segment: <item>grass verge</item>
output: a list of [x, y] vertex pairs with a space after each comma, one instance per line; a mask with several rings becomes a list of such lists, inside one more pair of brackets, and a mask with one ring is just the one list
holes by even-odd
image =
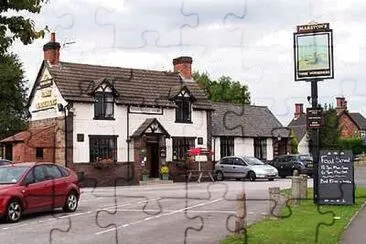
[[[355, 194], [355, 204], [351, 206], [342, 206], [320, 205], [319, 210], [312, 200], [302, 201], [300, 205], [288, 207], [284, 206], [281, 210], [281, 214], [282, 218], [278, 219], [274, 219], [266, 218], [252, 225], [247, 228], [247, 243], [264, 244], [294, 244], [311, 243], [334, 244], [339, 243], [340, 238], [353, 215], [359, 210], [361, 206], [366, 200], [366, 188], [356, 187]], [[245, 243], [245, 239], [244, 235], [230, 235], [220, 243], [223, 244], [241, 244]], [[308, 188], [308, 198], [312, 199], [313, 193], [312, 188]], [[285, 195], [289, 193], [289, 190], [285, 190], [280, 193]]]

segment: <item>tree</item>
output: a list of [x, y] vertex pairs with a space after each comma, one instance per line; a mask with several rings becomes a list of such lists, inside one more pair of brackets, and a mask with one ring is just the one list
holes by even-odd
[[22, 65], [19, 61], [16, 55], [12, 54], [10, 55], [0, 55], [0, 125], [0, 139], [7, 137], [21, 130], [25, 129], [27, 116], [26, 100], [27, 94], [26, 80], [24, 80], [24, 73], [22, 69]]
[[35, 29], [34, 23], [31, 19], [20, 16], [9, 15], [13, 12], [27, 11], [31, 13], [39, 13], [41, 9], [43, 3], [48, 3], [50, 0], [0, 0], [0, 55], [5, 54], [8, 49], [16, 39], [19, 39], [24, 45], [31, 44], [34, 40], [42, 37], [43, 39], [47, 27], [43, 30], [39, 30], [39, 31]]
[[319, 133], [320, 149], [337, 149], [338, 147], [338, 141], [340, 137], [339, 124], [337, 113], [335, 109], [331, 106], [330, 106], [323, 112], [324, 120], [324, 124], [322, 128], [320, 128]]
[[216, 102], [228, 102], [240, 104], [250, 104], [250, 93], [247, 85], [243, 85], [238, 81], [233, 81], [231, 77], [227, 76], [221, 76], [217, 81], [210, 78], [207, 72], [200, 73], [196, 70], [193, 74], [194, 80], [198, 83], [208, 96], [208, 100], [209, 99]]
[[298, 152], [298, 144], [299, 144], [297, 136], [295, 134], [293, 129], [291, 129], [290, 136], [291, 139], [290, 140], [291, 154], [297, 154]]

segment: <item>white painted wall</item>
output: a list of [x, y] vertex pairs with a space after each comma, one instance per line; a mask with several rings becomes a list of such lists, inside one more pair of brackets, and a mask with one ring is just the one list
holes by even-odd
[[298, 152], [302, 154], [309, 154], [309, 146], [307, 138], [307, 137], [306, 133], [305, 135], [300, 141], [298, 145]]
[[218, 137], [212, 137], [212, 147], [214, 151], [214, 155], [212, 159], [212, 160], [217, 161], [221, 160], [220, 159], [220, 138]]
[[245, 152], [248, 151], [246, 147], [249, 145], [245, 145], [245, 138], [242, 138], [238, 137], [234, 139], [234, 155], [239, 156], [243, 156], [247, 153]]
[[[67, 103], [63, 98], [56, 85], [52, 80], [52, 84], [50, 87], [46, 87], [41, 89], [35, 89], [34, 95], [31, 101], [29, 110], [31, 114], [31, 121], [57, 117], [64, 116], [64, 111], [58, 111], [57, 104], [62, 104], [64, 107]], [[48, 70], [45, 68], [42, 72], [40, 79], [41, 80], [51, 79], [51, 76]], [[41, 103], [49, 103], [49, 101], [53, 105], [42, 108], [36, 107]]]
[[[89, 162], [89, 135], [118, 135], [117, 142], [117, 148], [118, 152], [117, 159], [119, 161], [127, 161], [127, 106], [118, 105], [114, 105], [114, 115], [115, 120], [93, 120], [94, 114], [94, 105], [86, 103], [75, 103], [74, 106], [75, 110], [74, 117], [74, 129], [73, 133], [74, 139], [74, 162]], [[194, 137], [203, 137], [203, 145], [198, 145], [197, 138], [195, 144], [196, 146], [207, 147], [207, 128], [206, 111], [192, 111], [192, 123], [187, 124], [181, 123], [174, 123], [175, 119], [175, 109], [163, 109], [163, 115], [151, 114], [129, 114], [129, 131], [130, 137], [147, 118], [156, 118], [160, 123], [168, 132], [171, 136]], [[167, 161], [172, 161], [172, 139], [166, 139], [167, 153]], [[77, 133], [84, 133], [84, 142], [77, 142]], [[133, 147], [133, 140], [130, 144], [130, 160], [134, 160]]]
[[272, 160], [273, 158], [273, 139], [271, 138], [267, 138], [267, 160]]
[[254, 156], [254, 139], [252, 138], [244, 138], [244, 152], [243, 152], [245, 156]]
[[[234, 155], [239, 156], [254, 156], [254, 139], [252, 138], [245, 138], [238, 137], [234, 138]], [[220, 137], [213, 137], [213, 145], [212, 143], [213, 146], [215, 141], [215, 159], [216, 161], [220, 160]]]
[[[73, 157], [75, 163], [84, 162], [89, 162], [89, 135], [118, 135], [117, 140], [117, 161], [127, 161], [127, 150], [126, 133], [127, 125], [126, 120], [127, 108], [124, 106], [114, 105], [114, 116], [115, 120], [93, 120], [94, 114], [94, 105], [89, 103], [74, 103], [75, 112], [74, 113], [73, 133], [74, 143]], [[84, 142], [77, 142], [77, 134], [81, 133], [84, 134]], [[133, 160], [133, 154], [130, 154], [130, 160]]]
[[[196, 110], [192, 110], [192, 123], [175, 123], [175, 109], [171, 109], [165, 108], [162, 115], [154, 114], [136, 114], [130, 113], [130, 135], [132, 135], [145, 120], [149, 118], [156, 118], [159, 122], [165, 129], [169, 133], [171, 137], [197, 137], [195, 141], [195, 146], [207, 148], [207, 119], [205, 111]], [[167, 154], [166, 161], [172, 161], [172, 138], [166, 140]], [[203, 145], [198, 145], [198, 137], [203, 137]]]

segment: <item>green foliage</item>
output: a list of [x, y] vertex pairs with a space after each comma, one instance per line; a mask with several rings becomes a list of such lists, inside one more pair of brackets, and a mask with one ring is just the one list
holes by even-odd
[[362, 138], [360, 137], [355, 137], [351, 138], [339, 138], [338, 143], [340, 149], [347, 150], [352, 150], [353, 154], [360, 154], [364, 152], [366, 152], [366, 146], [363, 145]]
[[[339, 243], [345, 230], [355, 213], [361, 210], [365, 200], [366, 188], [360, 187], [356, 187], [355, 192], [355, 205], [342, 205], [338, 206], [330, 205], [317, 205], [313, 203], [313, 188], [308, 188], [307, 197], [305, 200], [301, 200], [301, 204], [296, 206], [292, 205], [290, 200], [281, 206], [281, 214], [282, 218], [273, 218], [267, 217], [247, 227], [245, 234], [231, 234], [219, 243], [224, 244], [240, 244], [244, 243], [267, 244], [287, 244], [291, 243], [304, 244], [314, 243], [331, 244]], [[332, 224], [318, 230], [316, 227], [320, 223], [332, 223], [334, 220], [332, 215], [328, 215], [318, 214], [321, 213], [332, 213], [340, 218]], [[280, 194], [284, 197], [288, 194]], [[286, 192], [291, 192], [291, 190]]]
[[17, 56], [13, 54], [9, 55], [0, 55], [0, 139], [7, 137], [21, 130], [25, 129], [26, 120], [27, 116], [26, 104], [27, 90], [25, 83], [24, 77], [21, 63], [18, 60]]
[[42, 3], [48, 3], [49, 0], [1, 0], [0, 3], [0, 55], [5, 54], [7, 50], [12, 44], [18, 38], [24, 45], [31, 44], [33, 40], [44, 37], [45, 31], [47, 27], [43, 30], [39, 31], [35, 29], [34, 22], [30, 19], [20, 15], [14, 16], [14, 13], [26, 11], [32, 13], [39, 13], [41, 9]]
[[240, 104], [250, 104], [250, 93], [247, 85], [243, 85], [238, 81], [233, 81], [231, 77], [227, 76], [222, 76], [217, 80], [212, 80], [207, 73], [200, 73], [196, 71], [192, 73], [193, 79], [197, 82], [206, 93], [208, 97], [208, 99], [217, 102], [228, 102]]
[[333, 107], [328, 107], [326, 111], [325, 109], [323, 113], [324, 119], [324, 124], [322, 128], [320, 128], [319, 133], [320, 149], [338, 149], [338, 141], [340, 137], [339, 127], [339, 123], [336, 111]]
[[293, 130], [294, 129], [291, 129], [290, 138], [291, 136], [290, 144], [291, 150], [291, 154], [297, 154], [298, 152], [298, 143], [299, 145], [298, 139]]

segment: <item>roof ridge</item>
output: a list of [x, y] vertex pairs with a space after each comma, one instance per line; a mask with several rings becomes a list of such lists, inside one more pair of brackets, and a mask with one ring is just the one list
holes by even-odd
[[243, 104], [239, 103], [235, 103], [223, 101], [210, 101], [214, 104], [222, 104], [229, 105], [240, 106], [238, 107], [243, 106], [256, 107], [267, 108], [268, 110], [268, 106], [264, 105], [254, 105], [245, 103]]
[[104, 65], [96, 64], [82, 63], [70, 62], [60, 61], [61, 65], [63, 64], [70, 65], [76, 65], [87, 66], [105, 68], [113, 68], [122, 69], [133, 70], [153, 72], [163, 73], [172, 74], [179, 74], [179, 72], [162, 70], [147, 69], [139, 68], [131, 68], [120, 66]]

